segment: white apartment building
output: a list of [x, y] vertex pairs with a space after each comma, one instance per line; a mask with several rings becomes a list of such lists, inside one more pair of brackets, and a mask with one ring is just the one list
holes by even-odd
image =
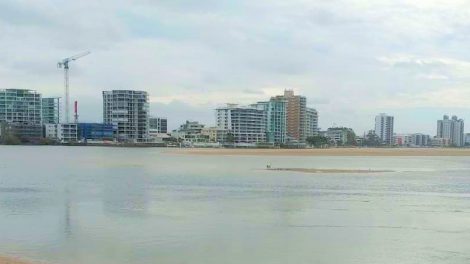
[[78, 128], [76, 123], [67, 123], [63, 124], [44, 124], [44, 128], [45, 136], [46, 138], [58, 141], [62, 143], [70, 143], [77, 142], [78, 140]]
[[318, 113], [316, 109], [310, 108], [306, 108], [306, 126], [305, 137], [307, 138], [315, 135], [318, 134]]
[[394, 125], [394, 117], [388, 115], [384, 113], [381, 114], [376, 116], [375, 119], [375, 132], [382, 142], [382, 144], [389, 145], [393, 145]]
[[209, 138], [209, 136], [203, 134], [202, 132], [205, 126], [202, 124], [196, 121], [186, 121], [186, 122], [181, 125], [180, 125], [179, 129], [175, 130], [171, 133], [171, 136], [182, 140], [185, 142], [189, 143], [193, 143], [208, 142]]
[[110, 91], [103, 91], [103, 120], [105, 124], [113, 124], [115, 132], [115, 137], [118, 141], [135, 143], [142, 142], [147, 142], [149, 139], [149, 112], [148, 93], [144, 91], [122, 90], [114, 90]]
[[267, 120], [267, 113], [264, 108], [252, 106], [240, 106], [236, 104], [227, 104], [227, 106], [218, 108], [216, 110], [216, 122], [218, 127], [227, 130], [233, 135], [234, 143], [239, 145], [248, 144], [265, 143], [267, 140], [266, 134]]
[[449, 116], [445, 115], [442, 120], [437, 120], [437, 138], [442, 138], [450, 140], [450, 145], [455, 145], [453, 146], [461, 147], [465, 145], [464, 130], [464, 121], [456, 116], [453, 116], [452, 119], [449, 119]]

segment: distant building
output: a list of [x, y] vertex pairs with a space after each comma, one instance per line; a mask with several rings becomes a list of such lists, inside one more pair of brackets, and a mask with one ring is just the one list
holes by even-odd
[[431, 136], [418, 133], [413, 133], [415, 134], [395, 134], [394, 137], [394, 145], [402, 147], [422, 147], [429, 146], [430, 144], [430, 137]]
[[46, 138], [62, 143], [74, 143], [78, 142], [78, 127], [77, 123], [64, 123], [60, 124], [44, 124], [44, 129], [45, 133], [44, 134], [45, 138]]
[[166, 118], [158, 117], [150, 117], [149, 120], [149, 129], [152, 130], [152, 133], [168, 133], [167, 119]]
[[56, 97], [52, 97], [48, 98], [42, 98], [42, 123], [45, 124], [56, 124], [60, 123], [60, 98]]
[[114, 90], [110, 91], [103, 91], [103, 122], [106, 124], [113, 124], [115, 133], [115, 137], [118, 141], [135, 143], [142, 142], [147, 142], [149, 139], [149, 112], [148, 93], [144, 91], [122, 90]]
[[462, 119], [458, 119], [457, 116], [453, 116], [452, 119], [449, 119], [449, 116], [445, 115], [442, 120], [437, 120], [437, 133], [436, 138], [442, 138], [451, 140], [449, 144], [457, 147], [461, 147], [465, 145], [464, 132], [464, 122]]
[[451, 145], [451, 139], [447, 138], [443, 138], [435, 137], [431, 139], [431, 143], [430, 145], [434, 147], [447, 147]]
[[266, 113], [266, 141], [270, 143], [278, 145], [281, 144], [285, 144], [287, 139], [287, 111], [286, 113], [287, 102], [284, 98], [280, 97], [272, 97], [269, 101], [263, 102], [259, 102], [252, 107], [264, 110]]
[[101, 142], [102, 141], [113, 141], [114, 137], [113, 124], [91, 123], [77, 123], [77, 140], [84, 142], [95, 141]]
[[64, 124], [58, 124], [58, 130], [57, 134], [58, 136], [58, 140], [63, 143], [73, 143], [78, 141], [78, 132], [77, 123], [66, 123]]
[[348, 142], [348, 136], [350, 133], [354, 133], [352, 129], [343, 127], [331, 127], [333, 128], [328, 128], [327, 131], [322, 132], [321, 134], [326, 137], [330, 139], [330, 141], [332, 141], [337, 145], [344, 145], [349, 144], [352, 142]]
[[381, 114], [375, 117], [375, 132], [383, 144], [388, 145], [393, 145], [394, 125], [394, 117], [388, 115], [384, 113]]
[[201, 134], [205, 136], [209, 139], [209, 142], [216, 143], [228, 143], [228, 136], [229, 130], [217, 127], [211, 127], [207, 128], [204, 128], [201, 130]]
[[249, 106], [241, 106], [234, 104], [229, 104], [225, 107], [216, 108], [216, 119], [217, 127], [227, 130], [233, 137], [233, 143], [240, 145], [246, 144], [251, 145], [259, 143], [265, 143], [267, 140], [266, 136], [267, 118], [267, 112], [259, 107]]
[[287, 133], [287, 137], [291, 140], [301, 142], [305, 142], [306, 136], [306, 129], [307, 101], [305, 96], [294, 95], [294, 90], [285, 90], [284, 95], [274, 97], [275, 99], [280, 100], [286, 100], [287, 103], [286, 108]]
[[470, 145], [470, 133], [466, 133], [465, 136], [465, 145], [468, 145], [466, 146]]
[[318, 124], [318, 113], [316, 109], [310, 108], [306, 108], [306, 122], [305, 129], [306, 129], [305, 133], [305, 137], [307, 138], [318, 134], [318, 129], [319, 131]]
[[394, 135], [394, 145], [402, 147], [411, 147], [413, 143], [413, 135], [409, 134], [398, 134]]
[[422, 147], [429, 146], [430, 144], [430, 136], [428, 135], [417, 133], [413, 134], [412, 135], [412, 146], [418, 147]]
[[204, 129], [204, 125], [196, 121], [186, 121], [185, 123], [181, 125], [178, 129], [172, 132], [171, 135], [176, 138], [181, 139], [184, 141], [191, 143], [208, 142], [209, 138], [207, 135], [202, 135], [202, 130]]
[[58, 141], [59, 138], [58, 133], [58, 128], [59, 124], [50, 123], [46, 123], [45, 125], [44, 123], [44, 137], [53, 140]]
[[0, 89], [0, 121], [3, 125], [3, 136], [9, 135], [13, 135], [24, 141], [36, 141], [42, 138], [43, 131], [42, 126], [41, 94], [37, 93], [36, 91], [23, 89]]

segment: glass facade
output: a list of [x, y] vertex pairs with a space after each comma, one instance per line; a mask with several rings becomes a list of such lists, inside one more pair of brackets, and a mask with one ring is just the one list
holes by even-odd
[[113, 140], [114, 135], [113, 126], [112, 124], [92, 123], [79, 123], [77, 124], [78, 136], [78, 140], [85, 141], [89, 140], [100, 141], [109, 140], [109, 141]]
[[41, 95], [35, 91], [23, 89], [4, 89], [0, 91], [0, 122], [4, 123], [6, 130], [10, 132], [22, 140], [27, 141], [36, 140], [42, 137], [42, 126]]
[[42, 120], [43, 124], [58, 124], [60, 121], [60, 98], [42, 98]]

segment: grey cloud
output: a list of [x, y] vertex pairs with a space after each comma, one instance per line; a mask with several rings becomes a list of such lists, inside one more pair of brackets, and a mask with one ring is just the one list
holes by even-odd
[[[321, 126], [325, 128], [333, 123], [355, 126], [360, 130], [368, 128], [379, 105], [397, 94], [405, 98], [417, 93], [445, 90], [455, 83], [466, 85], [470, 78], [465, 61], [469, 56], [468, 49], [467, 26], [470, 22], [466, 13], [468, 5], [452, 5], [440, 6], [431, 1], [418, 5], [405, 1], [308, 1], [302, 0], [218, 1], [214, 0], [190, 1], [158, 1], [142, 0], [132, 2], [117, 0], [67, 2], [50, 0], [0, 2], [0, 72], [4, 85], [37, 89], [46, 94], [62, 93], [62, 72], [55, 68], [59, 59], [86, 50], [91, 50], [93, 54], [73, 64], [71, 80], [73, 96], [82, 101], [83, 119], [101, 120], [101, 89], [137, 89], [149, 91], [152, 96], [171, 98], [178, 95], [178, 100], [168, 104], [152, 103], [152, 111], [167, 116], [174, 127], [186, 119], [196, 119], [213, 124], [213, 105], [225, 102], [222, 94], [239, 94], [242, 98], [229, 98], [234, 101], [262, 98], [264, 89], [282, 89], [292, 87], [308, 97], [309, 103], [320, 111]], [[412, 58], [384, 63], [375, 59], [380, 57], [393, 58], [390, 54], [412, 54]], [[429, 61], [425, 58], [454, 58], [454, 60]], [[354, 124], [344, 112], [354, 112]]]
[[17, 26], [33, 26], [37, 27], [49, 25], [53, 24], [54, 22], [50, 17], [46, 15], [45, 10], [39, 10], [31, 5], [26, 5], [21, 3], [17, 1], [13, 1], [5, 0], [0, 3], [0, 21], [8, 25]]
[[244, 89], [243, 92], [247, 94], [263, 95], [264, 93], [263, 91], [254, 89]]

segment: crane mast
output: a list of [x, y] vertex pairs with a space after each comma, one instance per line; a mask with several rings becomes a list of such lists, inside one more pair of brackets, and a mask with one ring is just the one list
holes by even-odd
[[87, 55], [90, 54], [90, 51], [85, 51], [87, 52], [84, 52], [68, 58], [66, 58], [58, 62], [58, 68], [64, 68], [64, 76], [65, 96], [65, 118], [64, 122], [69, 124], [70, 120], [70, 105], [69, 84], [69, 63]]

